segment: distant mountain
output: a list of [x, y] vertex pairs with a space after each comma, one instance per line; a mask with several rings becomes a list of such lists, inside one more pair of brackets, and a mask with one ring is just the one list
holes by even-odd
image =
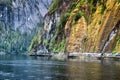
[[35, 28], [36, 24], [40, 22], [42, 17], [46, 14], [48, 8], [51, 2], [51, 0], [1, 0], [0, 3], [0, 21], [5, 23], [8, 27], [12, 27], [11, 28], [16, 30], [17, 28], [21, 30], [22, 31], [26, 31], [31, 30], [34, 26]]
[[43, 18], [47, 12], [47, 11], [52, 0], [0, 0], [0, 51], [9, 52], [21, 52], [19, 53], [26, 51], [27, 51], [27, 49], [30, 44], [31, 40], [36, 33], [37, 35], [37, 31], [38, 33], [40, 27], [42, 27], [43, 23]]

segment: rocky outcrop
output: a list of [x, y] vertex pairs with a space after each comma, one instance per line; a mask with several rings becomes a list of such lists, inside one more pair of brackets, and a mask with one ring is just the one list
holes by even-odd
[[[55, 52], [63, 50], [62, 51], [63, 53], [64, 49], [64, 48], [61, 48], [63, 47], [66, 47], [62, 45], [66, 45], [64, 44], [65, 42], [65, 40], [61, 40], [65, 37], [63, 36], [64, 34], [64, 28], [61, 28], [65, 26], [63, 26], [63, 22], [65, 25], [65, 21], [63, 19], [64, 19], [67, 17], [63, 15], [63, 16], [60, 15], [65, 14], [63, 13], [67, 12], [68, 9], [71, 1], [65, 0], [57, 0], [59, 1], [53, 0], [53, 3], [52, 3], [50, 8], [47, 14], [45, 15], [44, 19], [44, 23], [43, 30], [42, 28], [33, 40], [29, 48], [29, 51], [35, 51], [35, 52], [39, 50], [46, 51], [47, 53], [46, 48], [48, 51], [52, 51]], [[62, 49], [59, 50], [57, 50], [58, 47], [59, 49], [61, 45], [62, 47], [60, 48]], [[58, 7], [57, 9], [55, 8]], [[35, 38], [38, 37], [37, 39]], [[61, 21], [62, 20], [62, 23]], [[39, 38], [41, 39], [38, 39]]]
[[[66, 25], [66, 26], [70, 28], [71, 30], [67, 32], [69, 35], [73, 35], [72, 36], [68, 36], [68, 40], [67, 41], [68, 43], [66, 47], [67, 47], [67, 51], [74, 52], [74, 51], [77, 52], [112, 52], [114, 50], [116, 42], [117, 42], [117, 36], [118, 38], [120, 34], [119, 33], [120, 28], [119, 24], [120, 18], [120, 12], [119, 14], [120, 9], [120, 5], [117, 0], [109, 0], [105, 2], [104, 3], [105, 9], [103, 13], [101, 13], [101, 11], [103, 7], [103, 5], [98, 5], [96, 8], [96, 9], [95, 13], [91, 14], [93, 16], [92, 19], [93, 19], [91, 23], [86, 25], [89, 26], [84, 29], [85, 24], [81, 24], [86, 21], [82, 21], [81, 23], [77, 23], [74, 25], [72, 25], [71, 24], [73, 24], [73, 21], [72, 22], [68, 21], [69, 23]], [[71, 16], [73, 16], [77, 13], [77, 10], [75, 10], [74, 15], [71, 14]], [[77, 28], [78, 31], [76, 31], [72, 28]], [[78, 29], [76, 25], [79, 25], [79, 27]], [[74, 18], [69, 18], [72, 20], [74, 20], [72, 19]], [[81, 17], [78, 21], [82, 19]], [[71, 25], [71, 26], [69, 26], [67, 25], [69, 24], [70, 25]], [[88, 20], [86, 23], [89, 22]], [[65, 29], [66, 31], [66, 28]], [[74, 39], [71, 39], [72, 38]]]
[[85, 40], [87, 29], [87, 25], [84, 17], [82, 17], [82, 18], [78, 20], [77, 24], [74, 24], [72, 25], [70, 33], [68, 35], [70, 36], [66, 36], [67, 38], [67, 45], [66, 43], [67, 49], [66, 48], [67, 52], [78, 52], [82, 51], [81, 48], [82, 50], [84, 45], [83, 42]]
[[[72, 1], [65, 0], [61, 0], [63, 1], [59, 2], [59, 6], [57, 6], [57, 10], [56, 8], [52, 10], [50, 9], [52, 12], [48, 16], [52, 19], [53, 17], [53, 20], [45, 20], [45, 21], [50, 23], [50, 24], [45, 25], [44, 30], [44, 35], [49, 35], [46, 37], [52, 37], [50, 38], [43, 38], [42, 36], [42, 44], [43, 44], [45, 39], [48, 39], [47, 47], [48, 47], [47, 49], [52, 52], [97, 52], [95, 53], [100, 52], [109, 52], [107, 53], [114, 52], [119, 52], [120, 50], [120, 9], [120, 2], [117, 0], [97, 0], [99, 1], [93, 0], [88, 1], [82, 0], [70, 0]], [[51, 23], [53, 23], [54, 19], [59, 19], [58, 21], [54, 22], [54, 26], [52, 30], [51, 27]], [[60, 14], [59, 15], [59, 18], [58, 16], [54, 17], [53, 14], [56, 15]], [[52, 36], [50, 36], [50, 32], [53, 31]], [[66, 2], [70, 4], [65, 6]], [[62, 7], [63, 9], [62, 11], [61, 8]], [[63, 7], [63, 6], [65, 7], [64, 9]], [[63, 5], [61, 4], [63, 3]], [[46, 46], [45, 44], [44, 46]], [[61, 17], [62, 16], [64, 17]]]
[[105, 4], [106, 8], [103, 14], [100, 14], [100, 13], [102, 6], [98, 6], [98, 7], [93, 17], [93, 20], [91, 24], [89, 25], [88, 26], [88, 41], [85, 43], [87, 43], [86, 47], [87, 45], [86, 51], [93, 52], [112, 52], [115, 47], [115, 45], [117, 41], [118, 40], [116, 40], [118, 36], [119, 38], [119, 32], [120, 28], [119, 24], [120, 18], [120, 5], [117, 0], [108, 0]]

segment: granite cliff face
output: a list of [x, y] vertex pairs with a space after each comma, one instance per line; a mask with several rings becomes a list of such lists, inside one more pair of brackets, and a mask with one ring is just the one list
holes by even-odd
[[1, 0], [0, 3], [0, 21], [4, 23], [9, 27], [11, 27], [11, 28], [16, 30], [17, 28], [23, 32], [25, 31], [29, 31], [35, 27], [37, 23], [39, 23], [41, 19], [47, 12], [47, 10], [51, 2], [51, 0]]
[[48, 10], [48, 8], [52, 0], [0, 0], [0, 53], [1, 51], [3, 52], [7, 52], [12, 53], [10, 52], [22, 53], [23, 51], [27, 51], [27, 49], [31, 41], [31, 40], [36, 33], [37, 33], [39, 28], [42, 26], [43, 20], [43, 15], [44, 17]]
[[[40, 38], [33, 39], [33, 43], [35, 44], [31, 44], [30, 49], [30, 51], [34, 51], [41, 50], [42, 48], [38, 46], [41, 46], [46, 48], [46, 50], [53, 52], [111, 52], [116, 53], [116, 52], [120, 53], [120, 1], [118, 0], [97, 0], [99, 1], [93, 0], [88, 0], [90, 1], [82, 0], [70, 0], [72, 1], [66, 0], [57, 0], [53, 0], [53, 3], [52, 3], [48, 13], [46, 14], [44, 22], [44, 27], [41, 31], [43, 32], [36, 35], [40, 37]], [[40, 43], [35, 43], [38, 42]], [[36, 46], [37, 44], [37, 48]]]

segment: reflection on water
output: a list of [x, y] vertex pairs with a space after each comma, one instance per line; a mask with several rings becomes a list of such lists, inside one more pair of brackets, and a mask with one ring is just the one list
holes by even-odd
[[119, 62], [109, 61], [102, 61], [97, 62], [69, 62], [68, 66], [69, 64], [69, 66], [67, 70], [68, 70], [69, 75], [68, 79], [69, 78], [68, 80], [120, 80], [120, 75], [119, 77], [120, 73], [120, 64]]
[[10, 80], [120, 80], [120, 65], [119, 61], [106, 60], [102, 61], [65, 61], [67, 62], [56, 61], [48, 60], [48, 58], [38, 58], [23, 56], [15, 57], [17, 56], [0, 56], [0, 80], [5, 80], [3, 79]]

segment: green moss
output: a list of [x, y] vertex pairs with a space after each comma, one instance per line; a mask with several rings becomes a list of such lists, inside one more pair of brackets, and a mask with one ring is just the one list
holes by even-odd
[[87, 0], [88, 2], [89, 3], [93, 3], [94, 0]]
[[99, 13], [103, 14], [106, 8], [106, 6], [102, 4], [101, 8], [101, 12]]
[[66, 41], [64, 38], [60, 43], [53, 46], [52, 52], [64, 52], [65, 51], [65, 47]]
[[71, 13], [64, 13], [66, 14], [62, 14], [60, 17], [60, 21], [57, 25], [57, 27], [55, 33], [53, 37], [50, 41], [50, 45], [49, 43], [50, 47], [49, 45], [51, 51], [53, 52], [64, 51], [62, 47], [61, 49], [61, 46], [63, 42], [63, 40], [60, 42], [56, 43], [58, 39], [58, 38], [60, 35], [62, 40], [64, 38], [62, 38], [64, 35], [64, 29], [65, 25], [69, 18], [70, 14]]
[[29, 47], [29, 51], [32, 52], [37, 41], [37, 36], [34, 36], [33, 40], [32, 41], [30, 46]]
[[80, 12], [81, 17], [82, 16], [87, 20], [86, 14], [82, 12]]
[[117, 52], [115, 49], [112, 53], [112, 54], [116, 54]]
[[120, 0], [118, 0], [118, 3], [120, 3]]
[[101, 20], [97, 23], [100, 25], [101, 25]]
[[57, 25], [57, 28], [54, 36], [52, 40], [53, 43], [61, 31], [63, 31], [66, 23], [70, 15], [70, 13], [64, 13], [66, 14], [62, 14], [60, 17], [60, 21]]
[[53, 3], [51, 5], [49, 9], [49, 13], [51, 14], [55, 12], [58, 8], [60, 4], [60, 1], [62, 0], [53, 0]]
[[82, 6], [83, 2], [79, 1], [76, 6], [76, 8], [80, 8]]
[[117, 38], [117, 43], [120, 43], [120, 37]]
[[60, 18], [60, 21], [58, 26], [60, 27], [60, 26], [64, 27], [70, 15], [70, 13], [64, 13], [66, 14], [62, 14]]
[[112, 53], [114, 54], [118, 52], [118, 48], [120, 43], [120, 36], [119, 38], [118, 36], [116, 45]]
[[77, 13], [76, 14], [74, 18], [74, 21], [76, 22], [83, 16], [86, 20], [87, 18], [85, 14], [86, 13], [80, 12], [79, 12]]
[[95, 13], [96, 11], [96, 7], [92, 7], [92, 12]]
[[70, 13], [74, 10], [77, 5], [77, 3], [76, 2], [72, 2], [70, 5], [68, 13], [69, 12]]
[[[86, 2], [86, 0], [79, 0], [82, 2]], [[88, 0], [88, 1], [89, 1], [90, 0]]]
[[34, 37], [29, 47], [28, 51], [33, 52], [34, 50], [35, 45], [39, 44], [40, 42], [41, 44], [41, 35], [39, 33], [35, 36]]
[[74, 18], [74, 21], [77, 22], [81, 17], [81, 15], [79, 11], [78, 14], [77, 12]]

